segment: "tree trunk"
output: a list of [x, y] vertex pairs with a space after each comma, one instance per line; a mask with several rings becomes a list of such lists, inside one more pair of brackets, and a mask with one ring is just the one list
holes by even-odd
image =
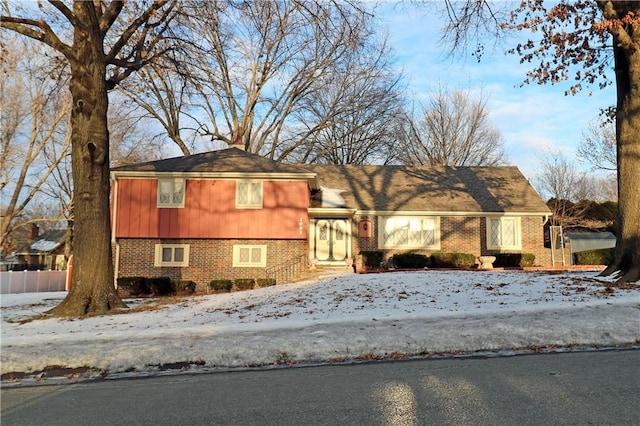
[[619, 209], [618, 216], [618, 234], [614, 261], [600, 274], [605, 276], [615, 274], [619, 277], [618, 282], [634, 282], [640, 280], [640, 139], [640, 81], [640, 47], [636, 39], [637, 36], [633, 35], [634, 42], [632, 46], [623, 47], [617, 37], [613, 37], [617, 92], [617, 113], [616, 118], [617, 146], [618, 196]]
[[[74, 45], [76, 49], [76, 60], [70, 60], [71, 73], [70, 90], [74, 101], [71, 115], [72, 137], [72, 167], [74, 186], [74, 232], [73, 245], [74, 265], [71, 289], [67, 297], [50, 313], [61, 316], [80, 316], [92, 313], [103, 313], [115, 308], [127, 307], [119, 297], [115, 288], [111, 246], [109, 161], [109, 139], [107, 123], [108, 96], [106, 86], [106, 61], [103, 49], [103, 36], [96, 21], [95, 25], [75, 26]], [[79, 20], [83, 22], [92, 22], [88, 18]], [[75, 13], [82, 12], [76, 8]]]

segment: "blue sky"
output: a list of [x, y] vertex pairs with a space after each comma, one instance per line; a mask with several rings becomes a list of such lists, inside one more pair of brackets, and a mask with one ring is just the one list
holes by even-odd
[[[596, 87], [592, 89], [593, 94], [589, 96], [590, 90], [584, 90], [576, 96], [565, 96], [564, 92], [570, 84], [552, 85], [529, 85], [518, 87], [525, 77], [527, 66], [519, 64], [519, 57], [503, 53], [511, 44], [487, 51], [479, 64], [472, 56], [454, 58], [448, 57], [447, 47], [440, 44], [442, 21], [429, 10], [408, 10], [402, 7], [394, 7], [395, 2], [382, 3], [378, 11], [383, 25], [387, 26], [391, 46], [395, 49], [398, 67], [403, 69], [409, 85], [409, 92], [418, 97], [427, 95], [440, 85], [452, 89], [469, 89], [480, 92], [487, 98], [491, 121], [502, 133], [510, 163], [517, 166], [529, 178], [533, 178], [537, 169], [541, 153], [556, 150], [561, 152], [569, 159], [575, 159], [575, 150], [590, 122], [598, 119], [600, 109], [615, 104], [615, 88], [611, 86], [603, 90]], [[576, 160], [576, 167], [586, 167]]]

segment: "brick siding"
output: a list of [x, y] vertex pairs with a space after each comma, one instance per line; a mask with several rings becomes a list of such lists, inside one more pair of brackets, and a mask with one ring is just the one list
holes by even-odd
[[[472, 217], [440, 216], [440, 252], [456, 252], [473, 254], [474, 256], [489, 255], [500, 253], [530, 253], [535, 255], [535, 266], [551, 266], [551, 254], [550, 249], [544, 247], [544, 238], [543, 219], [539, 217], [521, 217], [521, 226], [522, 250], [514, 251], [499, 251], [487, 249], [486, 232], [486, 222], [485, 217]], [[362, 266], [361, 260], [358, 254], [362, 251], [378, 251], [378, 222], [376, 216], [355, 216], [353, 227], [354, 242], [353, 247], [353, 253], [356, 258], [356, 266], [359, 270]], [[373, 225], [373, 232], [372, 237], [358, 237], [358, 224], [360, 220], [369, 220]], [[388, 258], [397, 253], [411, 252], [429, 256], [435, 250], [413, 250], [383, 249], [384, 257]]]
[[[149, 277], [167, 276], [175, 280], [190, 280], [195, 282], [199, 291], [206, 291], [209, 282], [214, 279], [259, 278], [274, 277], [278, 283], [284, 283], [286, 279], [283, 273], [274, 271], [278, 266], [292, 259], [302, 257], [304, 262], [308, 258], [309, 252], [308, 242], [304, 240], [248, 240], [226, 239], [132, 239], [118, 239], [120, 249], [118, 271], [118, 277], [142, 276]], [[486, 232], [486, 221], [484, 217], [468, 217], [440, 216], [440, 251], [468, 253], [475, 256], [496, 254], [500, 252], [487, 249]], [[516, 253], [531, 253], [535, 255], [535, 266], [551, 266], [551, 250], [544, 247], [544, 231], [541, 217], [521, 217], [522, 250]], [[353, 244], [352, 252], [356, 260], [357, 271], [362, 269], [360, 251], [378, 251], [378, 227], [377, 216], [355, 216], [352, 225]], [[189, 267], [154, 267], [155, 244], [189, 244], [190, 248]], [[235, 244], [244, 245], [267, 245], [267, 268], [240, 268], [232, 266], [233, 248]], [[369, 220], [372, 224], [372, 237], [359, 237], [358, 232], [358, 224], [362, 220]], [[383, 250], [387, 259], [394, 254], [409, 251], [430, 256], [434, 250]]]
[[[173, 280], [190, 280], [196, 283], [198, 291], [206, 291], [209, 282], [214, 279], [258, 278], [274, 277], [278, 283], [282, 283], [285, 278], [284, 272], [272, 271], [280, 265], [292, 259], [304, 256], [305, 264], [308, 257], [308, 243], [304, 240], [240, 240], [218, 239], [173, 239], [169, 240], [153, 239], [119, 239], [119, 254], [118, 277], [142, 276], [147, 277], [169, 277]], [[154, 267], [155, 244], [189, 244], [189, 267]], [[267, 264], [266, 268], [254, 267], [233, 267], [233, 245], [267, 245]]]

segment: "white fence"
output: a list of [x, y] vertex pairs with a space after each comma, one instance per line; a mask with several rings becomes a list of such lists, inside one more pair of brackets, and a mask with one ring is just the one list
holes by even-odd
[[0, 272], [0, 294], [19, 293], [45, 292], [52, 291], [64, 291], [66, 285], [67, 271], [50, 271], [4, 271]]

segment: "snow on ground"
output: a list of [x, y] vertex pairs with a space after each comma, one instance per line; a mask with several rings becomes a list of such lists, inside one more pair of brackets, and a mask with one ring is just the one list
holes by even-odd
[[65, 292], [1, 295], [1, 351], [2, 373], [39, 371], [51, 366], [96, 368], [109, 373], [132, 371], [146, 372], [163, 364], [188, 362], [212, 368], [241, 367], [302, 362], [317, 362], [450, 352], [494, 351], [541, 346], [613, 346], [640, 343], [640, 287], [625, 289], [607, 287], [610, 281], [596, 278], [596, 272], [468, 271], [421, 271], [377, 274], [347, 274], [250, 291], [180, 298], [173, 304], [162, 304], [160, 299], [126, 299], [131, 308], [157, 304], [157, 309], [82, 319], [60, 319], [54, 318], [21, 321], [42, 313], [53, 307], [65, 296]]

